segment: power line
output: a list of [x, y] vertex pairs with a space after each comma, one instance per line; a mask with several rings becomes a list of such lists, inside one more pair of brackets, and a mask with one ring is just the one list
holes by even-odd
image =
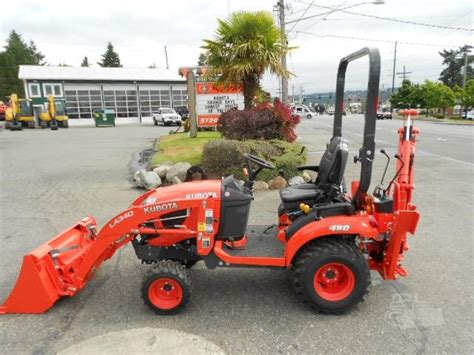
[[335, 7], [333, 11], [330, 11], [322, 15], [325, 15], [320, 19], [317, 20], [312, 24], [302, 29], [302, 31], [305, 31], [313, 27], [319, 23], [326, 20], [329, 16], [335, 12], [340, 10], [341, 9], [346, 9], [354, 6], [356, 5], [349, 6], [345, 8], [340, 8], [343, 6], [344, 6], [347, 1], [348, 0], [346, 0], [344, 1]]
[[[388, 21], [405, 24], [420, 26], [435, 28], [442, 29], [447, 29], [455, 31], [465, 31], [474, 32], [474, 29], [470, 28], [457, 27], [434, 24], [422, 23], [408, 20], [404, 20], [397, 18], [385, 17], [373, 15], [370, 15], [358, 12], [343, 10], [345, 9], [340, 9], [339, 12], [341, 12], [353, 15], [381, 20]], [[310, 6], [326, 9], [334, 10], [336, 8], [328, 6], [320, 5], [312, 3]], [[301, 3], [309, 5], [310, 4], [303, 1], [297, 1]]]
[[460, 47], [463, 45], [446, 45], [429, 43], [415, 42], [408, 42], [391, 40], [387, 40], [370, 38], [366, 38], [350, 36], [337, 35], [329, 34], [317, 35], [313, 33], [309, 32], [301, 31], [296, 31], [296, 33], [311, 35], [315, 37], [321, 38], [325, 38], [325, 37], [342, 39], [357, 40], [388, 43], [392, 43], [398, 42], [399, 44], [412, 45], [416, 45], [423, 46], [448, 48], [451, 47]]
[[310, 9], [314, 2], [314, 0], [313, 0], [304, 11], [298, 19], [288, 31], [287, 33], [291, 32], [294, 28], [301, 20], [307, 12]]

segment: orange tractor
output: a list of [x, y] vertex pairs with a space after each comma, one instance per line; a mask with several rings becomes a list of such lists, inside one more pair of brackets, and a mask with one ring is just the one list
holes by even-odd
[[[414, 186], [415, 148], [419, 131], [414, 126], [409, 112], [403, 127], [398, 131], [399, 143], [396, 174], [386, 187], [381, 183], [369, 193], [375, 150], [376, 112], [380, 72], [380, 57], [377, 49], [364, 48], [340, 60], [337, 78], [336, 104], [333, 135], [318, 166], [304, 166], [299, 169], [317, 171], [316, 181], [280, 190], [281, 203], [278, 209], [278, 224], [269, 226], [248, 226], [248, 220], [255, 178], [263, 169], [273, 169], [273, 164], [253, 155], [247, 154], [248, 174], [245, 184], [231, 176], [221, 180], [205, 180], [158, 188], [141, 195], [125, 210], [116, 215], [99, 230], [94, 217], [87, 217], [24, 257], [23, 266], [15, 287], [0, 309], [0, 313], [39, 313], [47, 311], [59, 298], [74, 296], [84, 288], [102, 262], [112, 257], [116, 250], [131, 242], [138, 258], [145, 264], [152, 264], [143, 284], [142, 295], [146, 305], [158, 314], [172, 314], [181, 310], [190, 298], [192, 273], [188, 270], [201, 259], [209, 269], [235, 267], [261, 267], [288, 270], [291, 274], [293, 286], [302, 299], [321, 312], [335, 314], [346, 312], [363, 300], [370, 284], [370, 270], [376, 270], [386, 281], [409, 274], [401, 263], [408, 248], [407, 235], [415, 233], [420, 215], [412, 201]], [[351, 182], [351, 193], [346, 192], [343, 179], [348, 155], [348, 146], [342, 135], [342, 110], [346, 68], [350, 62], [367, 55], [370, 64], [363, 144], [355, 161], [361, 164], [360, 180]]]

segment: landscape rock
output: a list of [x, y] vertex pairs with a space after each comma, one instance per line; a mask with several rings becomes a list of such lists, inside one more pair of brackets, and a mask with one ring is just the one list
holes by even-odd
[[172, 180], [172, 184], [174, 185], [177, 184], [181, 184], [182, 182], [178, 176], [174, 176]]
[[143, 188], [143, 186], [139, 177], [141, 171], [142, 172], [146, 172], [146, 170], [139, 170], [135, 172], [133, 176], [129, 178], [129, 182], [135, 187], [139, 188]]
[[265, 191], [269, 189], [269, 185], [264, 181], [255, 181], [253, 187], [254, 191]]
[[170, 165], [166, 165], [160, 164], [159, 166], [153, 169], [153, 173], [154, 171], [161, 179], [165, 179], [167, 173], [170, 168]]
[[293, 176], [295, 177], [291, 177], [288, 181], [289, 186], [293, 186], [298, 185], [305, 183], [305, 179], [301, 176]]
[[166, 179], [168, 182], [172, 182], [174, 177], [176, 176], [182, 181], [184, 181], [186, 177], [187, 170], [191, 167], [191, 164], [186, 162], [179, 162], [170, 167], [166, 174]]
[[138, 181], [141, 186], [146, 189], [149, 190], [159, 187], [162, 183], [161, 178], [154, 172], [144, 171], [142, 170], [138, 172]]
[[270, 189], [281, 189], [287, 187], [287, 183], [286, 181], [283, 177], [279, 176], [277, 176], [269, 181], [268, 184]]

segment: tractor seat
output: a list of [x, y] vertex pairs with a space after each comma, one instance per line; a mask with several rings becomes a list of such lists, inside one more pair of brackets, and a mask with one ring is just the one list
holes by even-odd
[[292, 187], [287, 188], [280, 190], [280, 197], [286, 210], [290, 211], [299, 209], [299, 206], [302, 202], [311, 206], [315, 204], [317, 200], [324, 196], [324, 192], [321, 190], [316, 188], [316, 184], [304, 184], [304, 187], [299, 185]]
[[332, 202], [328, 200], [328, 192], [335, 187], [340, 187], [342, 183], [348, 155], [347, 141], [337, 136], [332, 138], [326, 150], [321, 159], [318, 171], [318, 176], [315, 183], [307, 183], [293, 186], [280, 190], [280, 197], [282, 201], [282, 211], [293, 211], [298, 209], [301, 202], [312, 206], [317, 203]]

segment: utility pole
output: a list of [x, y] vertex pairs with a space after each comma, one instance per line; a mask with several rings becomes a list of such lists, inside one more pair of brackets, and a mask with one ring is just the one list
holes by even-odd
[[296, 85], [292, 84], [292, 97], [291, 97], [293, 104], [295, 101], [295, 86]]
[[165, 44], [164, 49], [166, 61], [166, 69], [169, 69], [168, 56], [167, 52], [167, 48]]
[[463, 88], [465, 87], [466, 83], [467, 76], [468, 62], [468, 50], [466, 49], [464, 53], [464, 65], [463, 82]]
[[393, 95], [395, 87], [395, 82], [396, 66], [397, 48], [397, 41], [395, 41], [394, 50], [393, 68], [392, 77], [392, 89], [391, 91]]
[[[394, 94], [395, 86], [395, 79], [396, 65], [397, 47], [397, 41], [395, 41], [394, 50], [393, 68], [392, 77], [392, 85], [391, 92], [392, 96]], [[391, 103], [390, 108], [390, 112], [393, 113], [393, 107]]]
[[397, 75], [401, 75], [402, 81], [405, 81], [407, 78], [408, 74], [412, 74], [412, 72], [407, 72], [406, 69], [405, 65], [403, 66], [403, 70], [402, 72], [398, 72]]
[[[468, 51], [467, 48], [464, 52], [464, 65], [463, 80], [462, 87], [465, 88], [467, 76], [468, 60]], [[460, 111], [460, 117], [462, 117], [463, 111], [463, 107], [461, 104]], [[467, 112], [467, 109], [466, 110]]]
[[303, 89], [303, 85], [300, 85], [299, 96], [299, 100], [300, 104], [303, 104], [303, 94], [304, 90]]
[[[282, 45], [285, 47], [288, 45], [287, 40], [285, 25], [285, 7], [284, 0], [279, 0], [277, 4], [279, 15], [280, 28]], [[282, 76], [281, 79], [281, 98], [283, 103], [288, 103], [288, 81], [286, 77]], [[284, 54], [281, 59], [281, 63], [284, 70], [286, 71], [287, 67], [286, 54]]]

